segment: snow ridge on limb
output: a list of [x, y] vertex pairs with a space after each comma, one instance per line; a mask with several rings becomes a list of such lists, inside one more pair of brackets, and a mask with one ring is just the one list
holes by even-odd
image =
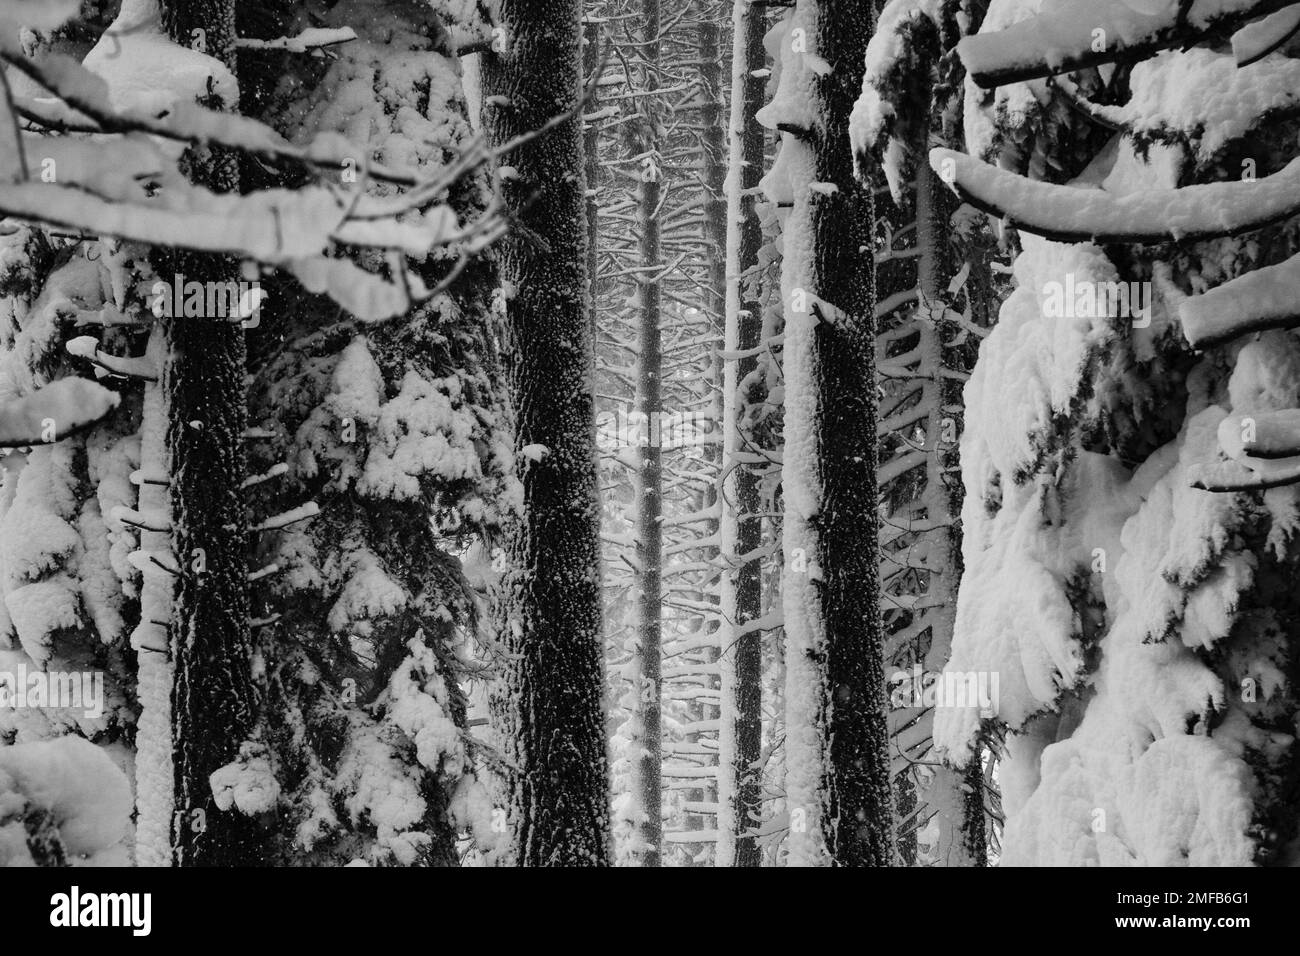
[[1060, 242], [1133, 243], [1150, 244], [1229, 237], [1259, 229], [1300, 213], [1300, 159], [1294, 160], [1276, 174], [1253, 181], [1210, 183], [1122, 196], [1099, 190], [1032, 181], [950, 149], [936, 148], [930, 154], [931, 165], [962, 200], [989, 214], [1006, 219], [1014, 228]]
[[1295, 291], [1300, 282], [1300, 254], [1278, 264], [1253, 271], [1199, 295], [1188, 297], [1179, 303], [1178, 310], [1186, 338], [1194, 346], [1202, 349], [1226, 343], [1242, 335], [1265, 330], [1300, 326], [1300, 308], [1296, 302]]
[[1284, 8], [1246, 26], [1232, 36], [1232, 52], [1238, 66], [1243, 67], [1257, 61], [1280, 47], [1300, 30], [1300, 4]]
[[1189, 46], [1215, 36], [1231, 34], [1252, 21], [1296, 4], [1296, 0], [1170, 0], [1154, 5], [1156, 12], [1141, 12], [1128, 0], [1089, 0], [1085, 3], [1062, 4], [1000, 31], [968, 37], [956, 49], [976, 86], [989, 88], [1106, 64], [1140, 61], [1161, 50]]

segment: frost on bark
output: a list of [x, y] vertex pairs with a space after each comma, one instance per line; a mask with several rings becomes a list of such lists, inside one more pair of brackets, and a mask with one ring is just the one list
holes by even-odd
[[826, 700], [826, 796], [822, 826], [831, 858], [839, 865], [885, 865], [893, 862], [892, 805], [889, 782], [877, 568], [879, 527], [876, 503], [876, 409], [874, 371], [873, 261], [870, 253], [873, 211], [871, 194], [854, 178], [847, 123], [861, 82], [862, 64], [872, 24], [869, 9], [845, 0], [822, 0], [817, 29], [817, 49], [832, 71], [813, 82], [823, 125], [814, 135], [816, 179], [835, 188], [811, 196], [813, 279], [817, 297], [837, 311], [839, 316], [824, 315], [814, 331], [818, 460], [823, 500], [814, 522], [823, 581], [819, 589], [826, 636], [823, 662]]
[[728, 273], [725, 348], [742, 356], [726, 365], [724, 380], [724, 466], [727, 475], [722, 526], [724, 647], [723, 654], [723, 726], [720, 731], [720, 751], [726, 763], [719, 774], [719, 861], [742, 867], [760, 866], [761, 852], [753, 832], [762, 814], [761, 772], [758, 768], [762, 737], [762, 632], [756, 622], [762, 617], [762, 569], [759, 551], [762, 545], [761, 468], [753, 459], [735, 460], [736, 453], [753, 449], [751, 408], [762, 404], [767, 396], [757, 357], [763, 337], [763, 307], [756, 273], [765, 236], [754, 204], [764, 169], [765, 134], [756, 117], [766, 94], [764, 37], [767, 26], [761, 8], [740, 0], [734, 10], [730, 171], [727, 208]]
[[837, 1], [820, 3], [800, 2], [784, 41], [786, 64], [777, 98], [765, 116], [786, 134], [782, 157], [794, 204], [786, 224], [783, 286], [788, 316], [784, 353], [787, 380], [784, 471], [786, 573], [783, 580], [787, 635], [787, 797], [790, 809], [790, 862], [794, 864], [890, 865], [895, 858], [879, 604], [872, 196], [855, 178], [848, 136], [849, 116], [862, 81], [865, 49], [873, 26], [870, 6]]
[[659, 81], [660, 53], [660, 9], [658, 0], [641, 0], [641, 52], [644, 81], [639, 145], [650, 162], [642, 168], [638, 215], [641, 267], [647, 271], [639, 289], [638, 353], [635, 410], [651, 426], [644, 431], [644, 442], [638, 450], [636, 555], [638, 594], [637, 654], [639, 659], [640, 750], [636, 775], [640, 788], [637, 856], [642, 866], [660, 865], [663, 835], [661, 808], [662, 747], [661, 660], [662, 626], [662, 519], [663, 505], [662, 446], [654, 425], [662, 416], [662, 289], [659, 274], [661, 249], [660, 218], [661, 189], [658, 150], [659, 117], [654, 102]]
[[[175, 672], [170, 658], [168, 633], [176, 580], [158, 567], [144, 573], [140, 596], [141, 618], [130, 638], [137, 655], [137, 678], [136, 693], [141, 711], [136, 728], [136, 863], [141, 866], [170, 866], [174, 785], [171, 696]], [[166, 425], [168, 418], [167, 395], [160, 382], [149, 382], [144, 389], [140, 427], [142, 480], [139, 486], [138, 509], [144, 515], [170, 514], [169, 488], [158, 480], [167, 474]], [[140, 530], [139, 549], [169, 566], [176, 566], [168, 531]], [[146, 354], [157, 367], [162, 367], [166, 348], [164, 330], [156, 325], [150, 333]]]
[[[972, 364], [968, 335], [958, 326], [946, 297], [957, 267], [950, 243], [953, 216], [959, 205], [932, 170], [923, 167], [918, 173], [916, 209], [921, 320], [918, 324], [918, 348], [922, 352], [921, 366], [931, 373], [921, 385], [921, 404], [929, 410], [925, 436], [927, 455], [922, 501], [925, 519], [944, 526], [932, 535], [922, 561], [928, 566], [930, 582], [924, 601], [932, 607], [922, 618], [930, 629], [930, 641], [923, 665], [928, 673], [940, 672], [950, 654], [958, 585], [962, 571], [960, 514], [964, 497], [957, 440], [962, 416], [962, 377]], [[923, 789], [923, 799], [933, 810], [938, 833], [933, 850], [937, 863], [948, 866], [982, 866], [988, 864], [981, 763], [975, 759], [964, 770], [938, 765]]]
[[[238, 323], [214, 319], [169, 321], [166, 332], [169, 349], [162, 376], [170, 407], [166, 434], [172, 513], [172, 550], [178, 565], [170, 640], [175, 672], [172, 701], [175, 802], [172, 822], [173, 858], [178, 865], [250, 865], [261, 857], [255, 823], [232, 807], [219, 811], [214, 801], [209, 777], [235, 760], [254, 728], [255, 708], [248, 615], [247, 524], [242, 486], [246, 476], [244, 434], [246, 423], [244, 332]], [[196, 46], [234, 70], [234, 0], [168, 0], [161, 5], [165, 29], [176, 43]], [[236, 157], [218, 150], [195, 150], [188, 156], [188, 173], [194, 181], [220, 193], [238, 190]], [[159, 275], [183, 274], [187, 281], [222, 282], [231, 280], [236, 265], [224, 258], [179, 252], [166, 257]], [[238, 104], [208, 103], [212, 107], [232, 109]]]
[[[587, 226], [587, 275], [590, 291], [589, 310], [593, 341], [597, 330], [599, 270], [600, 201], [598, 187], [601, 167], [600, 158], [601, 129], [598, 120], [588, 120], [584, 126], [583, 135], [586, 180], [585, 207]], [[588, 16], [583, 23], [583, 68], [584, 80], [588, 80], [601, 66], [601, 22]], [[588, 112], [597, 113], [599, 109], [598, 89], [587, 105]], [[593, 390], [596, 381], [593, 375]]]
[[[500, 638], [512, 658], [494, 712], [515, 766], [506, 786], [514, 862], [520, 865], [607, 865], [609, 858], [607, 762], [603, 717], [598, 512], [592, 391], [593, 343], [589, 316], [581, 121], [572, 118], [501, 159], [511, 172], [500, 186], [517, 228], [500, 246], [501, 279], [507, 300], [505, 347], [508, 388], [516, 416], [517, 471], [524, 488], [524, 517], [513, 533], [496, 609]], [[504, 50], [483, 55], [484, 127], [496, 145], [572, 110], [579, 95], [581, 4], [571, 0], [502, 0], [496, 22], [505, 34]]]

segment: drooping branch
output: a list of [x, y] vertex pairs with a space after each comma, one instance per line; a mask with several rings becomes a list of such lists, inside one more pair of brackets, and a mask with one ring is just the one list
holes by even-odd
[[1229, 237], [1256, 230], [1300, 213], [1300, 158], [1276, 173], [1258, 180], [1205, 184], [1122, 196], [1099, 190], [1033, 181], [949, 149], [937, 148], [930, 152], [931, 165], [965, 202], [1008, 222], [1016, 228], [1054, 241], [1153, 244]]

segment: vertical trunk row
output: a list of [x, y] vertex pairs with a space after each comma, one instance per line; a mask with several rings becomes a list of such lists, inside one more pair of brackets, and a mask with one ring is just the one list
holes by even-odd
[[[508, 814], [512, 827], [512, 862], [521, 865], [606, 865], [610, 859], [600, 602], [599, 519], [592, 390], [593, 340], [588, 306], [587, 247], [581, 121], [576, 116], [501, 158], [516, 173], [502, 184], [503, 199], [517, 227], [499, 246], [501, 277], [508, 298], [504, 348], [508, 387], [516, 418], [517, 471], [524, 492], [524, 515], [512, 535], [496, 611], [500, 638], [511, 659], [505, 687], [493, 710], [498, 728], [506, 737], [514, 770], [507, 783]], [[576, 0], [501, 0], [497, 24], [505, 33], [501, 51], [483, 54], [484, 128], [496, 146], [573, 110], [580, 90], [582, 4]]]
[[763, 174], [765, 133], [755, 118], [764, 101], [766, 82], [760, 70], [765, 61], [764, 40], [766, 25], [762, 9], [745, 0], [737, 0], [734, 7], [730, 163], [726, 216], [728, 262], [725, 349], [745, 356], [726, 364], [724, 379], [724, 500], [722, 530], [724, 635], [720, 783], [719, 865], [759, 866], [760, 850], [751, 832], [761, 812], [761, 781], [757, 766], [761, 745], [761, 632], [749, 624], [762, 616], [761, 567], [757, 553], [762, 543], [760, 479], [757, 465], [736, 460], [736, 454], [751, 450], [748, 408], [764, 400], [757, 353], [762, 338], [763, 312], [752, 273], [758, 267], [764, 232], [755, 208], [756, 192]]
[[[247, 417], [245, 394], [245, 346], [240, 324], [213, 318], [171, 320], [166, 328], [169, 350], [162, 381], [170, 404], [167, 430], [172, 518], [172, 544], [179, 571], [171, 621], [171, 643], [175, 672], [172, 694], [175, 800], [172, 824], [175, 862], [180, 865], [249, 865], [260, 858], [254, 824], [232, 807], [220, 812], [214, 804], [209, 779], [214, 771], [234, 761], [253, 730], [255, 715], [247, 589], [247, 520], [242, 486], [247, 474], [243, 446]], [[235, 61], [234, 0], [163, 0], [162, 11], [166, 30], [177, 44], [198, 46], [233, 70]], [[193, 149], [188, 158], [188, 173], [194, 181], [217, 192], [239, 188], [236, 156], [211, 149]], [[221, 282], [234, 278], [235, 263], [221, 257], [179, 254], [169, 257], [172, 270], [190, 281]], [[236, 109], [237, 103], [208, 103], [215, 108]]]

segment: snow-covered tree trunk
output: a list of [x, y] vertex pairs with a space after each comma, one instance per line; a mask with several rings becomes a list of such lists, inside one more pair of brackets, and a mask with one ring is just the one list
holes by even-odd
[[[243, 485], [246, 475], [244, 442], [247, 419], [243, 330], [239, 323], [215, 317], [171, 320], [167, 327], [168, 353], [162, 375], [168, 401], [167, 445], [172, 513], [172, 549], [178, 566], [170, 636], [175, 675], [172, 696], [175, 797], [172, 825], [175, 860], [178, 865], [249, 865], [261, 856], [254, 823], [232, 806], [219, 810], [212, 795], [211, 774], [235, 761], [255, 726], [248, 596], [248, 532]], [[161, 6], [165, 28], [175, 42], [201, 50], [235, 70], [235, 0], [164, 0]], [[236, 155], [217, 149], [194, 149], [187, 160], [192, 180], [217, 192], [234, 192], [239, 187]], [[234, 278], [235, 264], [221, 257], [181, 254], [165, 258], [172, 275], [183, 275], [186, 281], [225, 282]], [[237, 103], [208, 103], [218, 108], [237, 109]]]
[[[589, 316], [581, 122], [574, 117], [502, 157], [504, 199], [518, 227], [500, 246], [501, 276], [507, 299], [505, 352], [510, 395], [516, 414], [517, 470], [524, 489], [524, 517], [512, 536], [497, 608], [499, 633], [512, 658], [495, 714], [515, 767], [507, 785], [514, 862], [521, 865], [606, 865], [609, 860], [609, 815], [604, 724], [599, 551], [599, 509], [594, 439], [592, 330]], [[492, 143], [501, 145], [575, 109], [581, 64], [581, 4], [573, 0], [501, 0], [497, 24], [504, 32], [503, 50], [483, 54], [484, 124]]]
[[[586, 180], [585, 205], [587, 228], [587, 274], [590, 291], [588, 304], [593, 337], [596, 336], [599, 292], [599, 277], [600, 195], [599, 194], [601, 127], [598, 119], [588, 119], [583, 134]], [[588, 80], [601, 68], [601, 20], [588, 16], [583, 23], [583, 74]], [[594, 88], [591, 100], [585, 109], [590, 115], [599, 113], [598, 88]]]
[[[934, 171], [925, 166], [918, 170], [916, 197], [919, 296], [918, 349], [922, 354], [921, 406], [929, 413], [925, 428], [926, 464], [922, 505], [926, 523], [935, 527], [923, 552], [927, 573], [925, 621], [930, 630], [930, 644], [924, 663], [925, 673], [939, 674], [949, 658], [956, 613], [957, 586], [961, 576], [961, 511], [963, 496], [957, 439], [960, 429], [965, 356], [960, 343], [965, 334], [949, 319], [948, 288], [956, 271], [951, 243], [952, 217], [959, 205]], [[981, 866], [988, 863], [980, 761], [975, 760], [967, 770], [937, 765], [920, 798], [933, 811], [938, 833], [931, 854], [944, 866]], [[981, 783], [972, 787], [972, 772]]]
[[[136, 864], [142, 866], [170, 866], [172, 861], [171, 843], [174, 783], [171, 696], [174, 677], [169, 638], [175, 578], [157, 565], [176, 568], [169, 530], [140, 530], [139, 552], [154, 559], [144, 566], [140, 595], [140, 620], [130, 639], [137, 656], [137, 693], [140, 709], [136, 733]], [[168, 490], [166, 432], [168, 419], [167, 394], [160, 381], [145, 384], [141, 416], [141, 461], [137, 510], [145, 516], [166, 516], [170, 525], [171, 504]], [[153, 326], [145, 354], [156, 369], [163, 366], [166, 353], [165, 333], [161, 325]]]
[[637, 652], [639, 660], [638, 697], [640, 715], [639, 788], [637, 859], [642, 866], [659, 866], [662, 851], [661, 780], [662, 759], [661, 660], [662, 626], [662, 468], [661, 419], [663, 414], [661, 325], [662, 313], [660, 210], [661, 196], [658, 115], [655, 105], [660, 65], [660, 8], [658, 0], [642, 0], [640, 53], [644, 74], [641, 105], [641, 178], [637, 230], [640, 236], [640, 260], [637, 376], [635, 406], [639, 421], [645, 423], [638, 455], [636, 565], [638, 600]]
[[786, 697], [787, 798], [790, 816], [789, 860], [792, 865], [890, 865], [895, 857], [879, 603], [873, 271], [873, 206], [871, 193], [855, 178], [848, 136], [849, 115], [861, 84], [865, 51], [872, 27], [871, 7], [842, 0], [800, 0], [784, 40], [785, 65], [776, 101], [764, 111], [769, 123], [785, 132], [782, 160], [793, 204], [784, 232], [783, 293], [788, 312], [785, 343], [786, 407], [783, 488], [786, 505], [784, 599], [788, 643]]
[[763, 305], [759, 297], [757, 269], [764, 236], [754, 204], [765, 166], [765, 132], [756, 117], [766, 94], [764, 39], [766, 24], [762, 9], [745, 0], [734, 4], [730, 157], [727, 190], [727, 283], [725, 351], [740, 354], [726, 362], [724, 377], [724, 504], [721, 526], [723, 639], [719, 795], [719, 865], [759, 866], [760, 851], [753, 833], [762, 812], [761, 776], [757, 768], [761, 748], [762, 634], [756, 622], [762, 617], [762, 572], [759, 552], [763, 537], [759, 465], [754, 459], [737, 457], [753, 450], [751, 407], [764, 401], [767, 393], [759, 373], [758, 355], [763, 331]]

